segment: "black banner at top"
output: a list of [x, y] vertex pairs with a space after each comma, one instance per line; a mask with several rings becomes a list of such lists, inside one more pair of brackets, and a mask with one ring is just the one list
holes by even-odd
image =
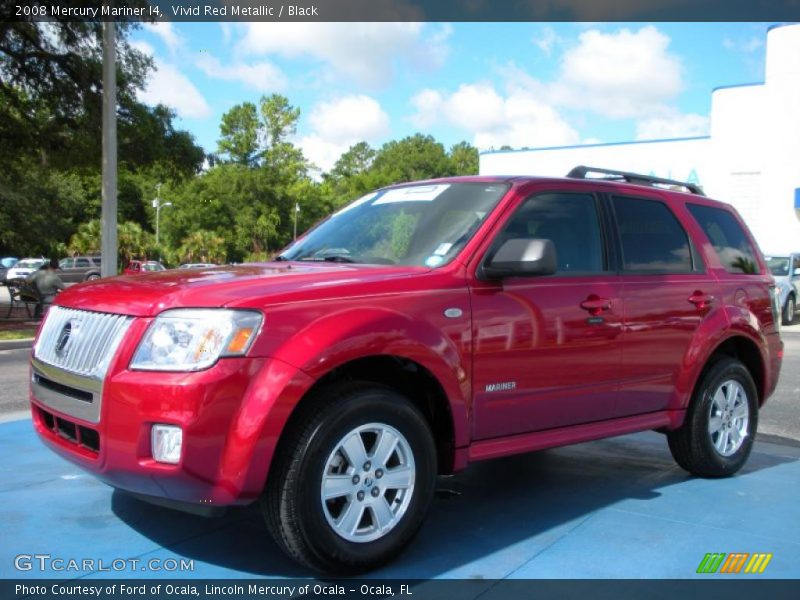
[[434, 22], [588, 21], [647, 21], [652, 22], [675, 21], [729, 21], [791, 22], [800, 20], [800, 0], [199, 0], [111, 0], [101, 1], [79, 0], [0, 0], [3, 20], [49, 20], [214, 21], [244, 21], [389, 22], [420, 21]]

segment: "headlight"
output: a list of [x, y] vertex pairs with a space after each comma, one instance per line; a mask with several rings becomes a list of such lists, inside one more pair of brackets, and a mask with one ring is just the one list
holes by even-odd
[[262, 320], [261, 313], [250, 311], [215, 309], [178, 309], [164, 312], [150, 325], [138, 348], [130, 365], [130, 369], [170, 371], [197, 371], [210, 367], [221, 357], [245, 355], [259, 331]]

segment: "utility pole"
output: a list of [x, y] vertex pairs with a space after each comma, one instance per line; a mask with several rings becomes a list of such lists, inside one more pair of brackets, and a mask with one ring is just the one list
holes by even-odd
[[115, 50], [116, 40], [114, 21], [105, 21], [103, 25], [103, 93], [102, 116], [102, 200], [101, 223], [101, 273], [103, 277], [117, 275], [118, 238], [117, 234], [117, 153], [116, 102], [116, 77]]
[[296, 240], [297, 238], [297, 224], [298, 214], [300, 211], [299, 203], [296, 203], [294, 214], [294, 238], [292, 239]]
[[162, 207], [172, 206], [172, 202], [166, 202], [162, 204], [160, 200], [160, 189], [162, 184], [158, 183], [156, 186], [157, 194], [157, 198], [152, 201], [152, 205], [156, 210], [156, 229], [155, 236], [156, 246], [159, 246], [159, 233], [160, 211]]

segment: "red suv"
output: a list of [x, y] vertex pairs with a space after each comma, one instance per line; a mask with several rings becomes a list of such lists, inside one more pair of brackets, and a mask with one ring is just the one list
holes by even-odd
[[577, 168], [565, 179], [521, 177], [463, 177], [392, 186], [364, 196], [328, 218], [270, 262], [202, 271], [178, 270], [79, 284], [59, 294], [40, 331], [33, 351], [31, 397], [35, 428], [48, 446], [111, 485], [161, 503], [206, 512], [257, 501], [278, 544], [293, 558], [312, 568], [340, 573], [372, 568], [394, 557], [420, 527], [432, 497], [436, 476], [460, 470], [475, 461], [650, 429], [664, 432], [677, 464], [700, 477], [724, 477], [739, 471], [751, 451], [760, 408], [776, 387], [783, 354], [774, 282], [748, 230], [732, 208], [678, 182], [613, 171]]

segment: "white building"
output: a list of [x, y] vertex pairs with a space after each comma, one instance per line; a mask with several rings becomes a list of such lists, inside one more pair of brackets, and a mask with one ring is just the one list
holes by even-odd
[[723, 87], [712, 91], [710, 136], [701, 137], [521, 150], [482, 152], [480, 158], [480, 173], [488, 175], [517, 174], [563, 176], [574, 166], [583, 165], [643, 173], [700, 184], [708, 196], [733, 204], [749, 225], [764, 252], [774, 254], [800, 251], [800, 24], [772, 27], [767, 34], [765, 79], [763, 83]]

